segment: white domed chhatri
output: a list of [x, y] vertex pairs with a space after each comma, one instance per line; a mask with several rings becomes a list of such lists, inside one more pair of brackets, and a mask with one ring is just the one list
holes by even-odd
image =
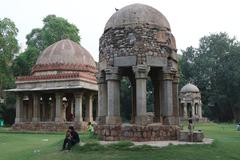
[[133, 24], [133, 25], [138, 24], [147, 24], [154, 25], [170, 30], [170, 26], [169, 23], [163, 14], [154, 8], [150, 6], [142, 4], [133, 4], [122, 8], [112, 15], [105, 26], [105, 30], [116, 27], [121, 27], [121, 26]]
[[199, 90], [198, 87], [190, 83], [188, 83], [181, 89], [179, 99], [180, 97], [180, 105], [179, 112], [181, 117], [188, 118], [196, 117], [201, 119], [202, 117], [202, 108], [201, 95]]
[[182, 88], [180, 92], [184, 93], [189, 92], [200, 92], [197, 86], [194, 85], [190, 83], [189, 83], [184, 86]]

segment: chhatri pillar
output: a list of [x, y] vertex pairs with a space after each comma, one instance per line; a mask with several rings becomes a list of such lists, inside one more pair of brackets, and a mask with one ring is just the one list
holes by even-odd
[[147, 90], [147, 85], [148, 73], [150, 69], [148, 66], [144, 65], [139, 65], [137, 66], [133, 66], [133, 70], [135, 74], [136, 82], [136, 115], [135, 120], [136, 124], [144, 125], [148, 123], [148, 118], [146, 114], [147, 106], [147, 100], [146, 102], [147, 96], [146, 98]]
[[106, 120], [106, 124], [116, 124], [121, 123], [120, 110], [120, 85], [118, 72], [118, 68], [116, 67], [106, 68], [106, 76], [107, 86], [107, 90], [108, 100], [107, 98], [108, 106], [108, 110]]
[[21, 94], [17, 94], [16, 97], [16, 112], [15, 123], [18, 123], [23, 121], [23, 96]]
[[107, 83], [105, 79], [105, 76], [102, 72], [97, 74], [98, 88], [99, 88], [98, 91], [98, 101], [97, 118], [97, 123], [100, 124], [104, 124], [106, 120], [107, 110]]
[[93, 122], [93, 96], [94, 95], [90, 94], [88, 95], [87, 96], [86, 108], [86, 112], [85, 112], [86, 114], [85, 117], [86, 115], [85, 120], [88, 122]]
[[32, 121], [35, 122], [40, 122], [40, 95], [38, 94], [33, 94], [33, 116]]
[[78, 122], [79, 123], [83, 121], [82, 112], [83, 95], [83, 93], [76, 93], [75, 95], [74, 93], [75, 101], [75, 122]]
[[55, 122], [63, 122], [64, 121], [63, 118], [63, 105], [62, 107], [63, 103], [63, 100], [62, 102], [63, 95], [59, 93], [56, 93], [55, 95], [56, 105], [55, 110], [56, 108], [55, 115]]

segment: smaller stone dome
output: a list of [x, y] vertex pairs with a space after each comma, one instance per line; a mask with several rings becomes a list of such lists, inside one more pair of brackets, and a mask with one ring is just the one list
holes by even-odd
[[53, 44], [48, 47], [42, 52], [38, 58], [36, 63], [33, 67], [32, 69], [32, 73], [46, 71], [60, 71], [58, 70], [65, 71], [86, 71], [95, 72], [96, 68], [96, 64], [92, 56], [91, 55], [85, 48], [69, 39], [65, 39], [57, 42]]
[[200, 92], [197, 86], [194, 85], [190, 83], [189, 83], [184, 86], [182, 88], [180, 92], [182, 93], [191, 92]]
[[129, 5], [115, 12], [110, 18], [105, 26], [104, 32], [105, 31], [111, 28], [124, 26], [125, 25], [140, 24], [144, 24], [155, 25], [164, 28], [168, 28], [166, 29], [170, 30], [170, 26], [168, 21], [164, 15], [156, 9], [150, 6], [142, 4], [131, 4], [133, 5]]

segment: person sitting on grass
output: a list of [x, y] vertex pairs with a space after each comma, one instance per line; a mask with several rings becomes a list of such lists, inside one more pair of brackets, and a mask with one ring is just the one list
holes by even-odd
[[73, 126], [69, 126], [69, 127], [66, 133], [66, 137], [65, 137], [62, 149], [63, 150], [68, 149], [66, 150], [71, 150], [72, 147], [76, 144], [80, 142], [80, 139], [78, 133], [75, 131]]
[[93, 136], [94, 132], [94, 128], [91, 122], [88, 122], [88, 125], [87, 130], [90, 137]]

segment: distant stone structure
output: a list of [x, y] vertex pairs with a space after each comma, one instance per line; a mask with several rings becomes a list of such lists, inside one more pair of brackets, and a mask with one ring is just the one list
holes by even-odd
[[[177, 135], [179, 128], [178, 82], [179, 78], [178, 69], [178, 60], [175, 39], [171, 32], [170, 26], [164, 15], [157, 10], [149, 6], [141, 4], [132, 4], [116, 11], [110, 18], [105, 26], [104, 32], [100, 39], [99, 54], [99, 62], [97, 79], [99, 88], [98, 95], [98, 111], [97, 120], [98, 124], [95, 128], [95, 133], [99, 135], [103, 140], [132, 140], [136, 141], [159, 140], [168, 140], [177, 139]], [[132, 93], [132, 109], [131, 124], [122, 124], [120, 112], [120, 81], [122, 76], [128, 77], [131, 83]], [[153, 83], [154, 104], [154, 117], [152, 118], [147, 115], [146, 109], [147, 105], [146, 101], [146, 84], [149, 77]]]
[[[8, 90], [16, 93], [16, 113], [15, 124], [13, 125], [13, 129], [18, 130], [50, 131], [58, 131], [67, 129], [68, 125], [73, 125], [78, 129], [86, 127], [86, 123], [83, 121], [93, 121], [93, 104], [94, 98], [97, 94], [98, 89], [95, 75], [96, 73], [96, 63], [88, 51], [78, 44], [68, 39], [65, 39], [57, 42], [48, 47], [41, 53], [32, 69], [32, 74], [29, 76], [17, 77], [15, 89]], [[84, 112], [85, 117], [82, 116]]]
[[179, 95], [180, 101], [180, 107], [179, 109], [180, 117], [182, 117], [186, 119], [191, 118], [195, 118], [202, 119], [202, 109], [201, 94], [197, 86], [194, 85], [190, 83], [187, 83], [180, 91], [180, 97]]

